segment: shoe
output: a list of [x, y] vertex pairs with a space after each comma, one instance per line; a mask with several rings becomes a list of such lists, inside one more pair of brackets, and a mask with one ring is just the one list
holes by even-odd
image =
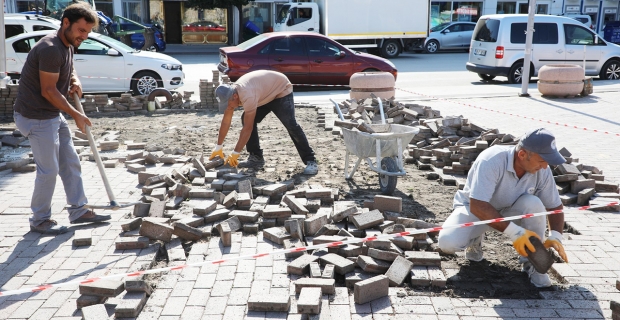
[[549, 287], [553, 284], [552, 283], [548, 274], [542, 274], [536, 271], [534, 267], [531, 263], [527, 262], [526, 261], [523, 265], [522, 271], [528, 273], [530, 280], [532, 284], [539, 288], [544, 288]]
[[472, 244], [468, 247], [466, 249], [465, 255], [468, 260], [478, 262], [482, 260], [483, 260], [483, 252], [481, 243], [482, 241], [482, 236], [480, 236], [472, 240]]
[[69, 229], [65, 226], [59, 226], [57, 222], [54, 220], [49, 219], [36, 226], [30, 226], [30, 230], [33, 232], [37, 232], [43, 234], [54, 234], [56, 235], [66, 233]]
[[239, 168], [259, 168], [265, 165], [264, 157], [251, 154], [250, 154], [247, 160], [239, 162], [238, 165]]
[[314, 161], [309, 161], [308, 160], [307, 165], [303, 172], [304, 175], [315, 175], [317, 174], [319, 169], [318, 164]]
[[91, 209], [77, 219], [73, 221], [69, 222], [72, 224], [85, 223], [97, 223], [106, 221], [111, 219], [111, 215], [99, 215], [95, 214]]

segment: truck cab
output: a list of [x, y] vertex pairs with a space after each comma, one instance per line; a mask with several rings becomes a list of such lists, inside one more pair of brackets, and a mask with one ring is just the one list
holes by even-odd
[[277, 19], [274, 27], [274, 31], [307, 31], [320, 32], [320, 17], [319, 8], [316, 3], [289, 3], [284, 5], [278, 13]]

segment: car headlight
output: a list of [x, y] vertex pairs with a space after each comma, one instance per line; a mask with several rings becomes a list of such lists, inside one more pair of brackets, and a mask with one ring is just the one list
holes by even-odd
[[161, 67], [168, 70], [182, 70], [182, 65], [172, 64], [162, 64]]

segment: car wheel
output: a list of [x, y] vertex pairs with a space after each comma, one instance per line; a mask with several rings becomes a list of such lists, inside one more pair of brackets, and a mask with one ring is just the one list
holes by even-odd
[[478, 74], [478, 75], [481, 79], [485, 81], [489, 81], [493, 80], [496, 76], [487, 74]]
[[600, 73], [600, 78], [604, 80], [619, 80], [620, 78], [620, 62], [616, 60], [611, 60], [606, 63], [605, 64]]
[[[508, 82], [511, 84], [515, 84], [520, 83], [522, 82], [523, 74], [523, 61], [519, 61], [514, 64], [513, 65], [510, 70], [508, 76]], [[534, 70], [532, 66], [530, 68], [530, 74], [527, 80], [528, 84], [532, 76]]]
[[144, 71], [136, 74], [131, 82], [131, 87], [130, 87], [134, 94], [139, 95], [145, 95], [150, 93], [150, 92], [158, 87], [163, 87], [163, 83], [160, 78], [156, 73], [148, 71]]
[[400, 54], [401, 47], [398, 41], [394, 40], [389, 40], [385, 41], [381, 49], [381, 56], [388, 59], [395, 58]]
[[425, 49], [427, 53], [436, 53], [439, 49], [439, 42], [435, 40], [431, 40], [427, 42], [425, 46]]
[[150, 46], [147, 50], [148, 51], [154, 52], [158, 52], [160, 51], [158, 47], [156, 47], [158, 46], [154, 44]]

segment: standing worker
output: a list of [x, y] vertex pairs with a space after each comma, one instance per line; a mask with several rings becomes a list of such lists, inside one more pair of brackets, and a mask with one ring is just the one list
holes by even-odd
[[[557, 151], [554, 134], [543, 128], [527, 132], [516, 146], [492, 146], [479, 155], [469, 172], [464, 189], [456, 193], [453, 204], [454, 210], [443, 225], [456, 225], [466, 223], [547, 211], [562, 210], [563, 206], [558, 193], [551, 170], [548, 165], [559, 165], [565, 162], [564, 157]], [[507, 235], [511, 240], [516, 251], [521, 255], [520, 260], [523, 265], [523, 271], [528, 273], [531, 282], [537, 287], [551, 287], [551, 280], [547, 274], [538, 273], [527, 259], [526, 247], [533, 253], [534, 247], [529, 239], [533, 236], [543, 241], [547, 224], [547, 216], [538, 216], [511, 222], [500, 222], [463, 228], [441, 230], [438, 237], [438, 245], [444, 253], [452, 253], [466, 249], [466, 258], [473, 261], [481, 261], [483, 257], [481, 243], [486, 231], [495, 229]], [[546, 248], [553, 247], [563, 260], [568, 261], [562, 245], [562, 234], [564, 223], [564, 213], [549, 215], [550, 236], [543, 242]]]
[[[296, 121], [292, 85], [285, 75], [278, 72], [266, 70], [258, 70], [246, 74], [241, 77], [233, 84], [223, 84], [217, 87], [215, 92], [219, 105], [219, 112], [224, 114], [220, 126], [217, 144], [209, 159], [219, 157], [225, 159], [223, 151], [223, 143], [230, 127], [232, 118], [235, 108], [243, 105], [242, 123], [243, 127], [236, 145], [231, 155], [226, 158], [225, 162], [233, 167], [250, 168], [258, 168], [264, 165], [263, 151], [260, 146], [257, 126], [271, 111], [279, 119], [286, 129], [306, 167], [303, 173], [307, 175], [314, 175], [318, 173], [318, 166], [312, 149], [301, 126]], [[250, 154], [247, 161], [239, 162], [237, 157], [245, 145]]]
[[31, 204], [32, 214], [30, 221], [30, 231], [48, 234], [58, 234], [67, 232], [67, 227], [58, 225], [56, 221], [51, 219], [51, 206], [57, 175], [61, 176], [67, 199], [70, 223], [100, 222], [111, 219], [109, 215], [98, 215], [84, 207], [87, 203], [81, 175], [81, 165], [73, 144], [69, 127], [60, 111], [64, 111], [72, 117], [81, 131], [85, 133], [85, 126], [91, 126], [91, 121], [69, 104], [65, 95], [76, 93], [81, 97], [82, 91], [81, 84], [73, 67], [73, 52], [87, 37], [89, 33], [97, 23], [97, 13], [85, 4], [79, 3], [70, 5], [65, 9], [61, 21], [61, 28], [56, 32], [43, 37], [30, 51], [22, 71], [18, 93], [14, 107], [14, 119], [17, 126], [24, 136], [29, 138], [35, 163], [37, 167], [35, 183]]

